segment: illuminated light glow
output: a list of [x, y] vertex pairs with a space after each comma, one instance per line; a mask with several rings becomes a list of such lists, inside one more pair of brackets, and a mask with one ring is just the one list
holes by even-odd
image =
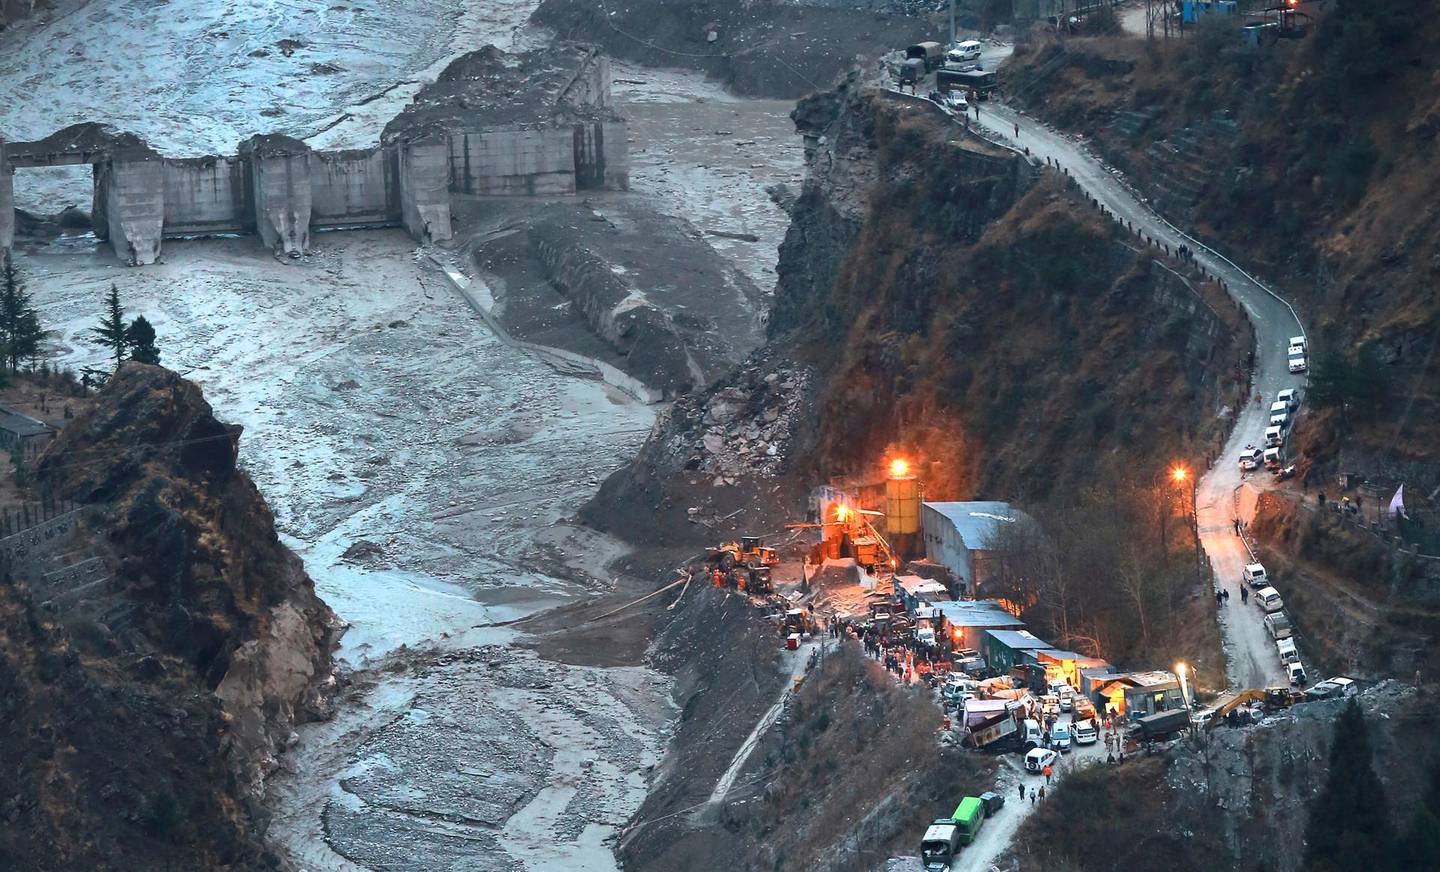
[[842, 504], [836, 505], [836, 512], [835, 512], [837, 521], [843, 521], [847, 520], [850, 513], [848, 508]]
[[1176, 482], [1184, 482], [1188, 477], [1188, 472], [1184, 467], [1176, 466], [1171, 471], [1171, 477]]
[[907, 461], [901, 458], [896, 458], [890, 462], [890, 473], [892, 477], [899, 478], [908, 475], [909, 471], [909, 465]]

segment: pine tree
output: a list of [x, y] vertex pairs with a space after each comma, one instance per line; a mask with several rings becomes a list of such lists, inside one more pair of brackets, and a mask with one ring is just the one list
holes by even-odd
[[4, 258], [3, 273], [0, 277], [0, 340], [4, 346], [5, 360], [11, 370], [18, 370], [21, 360], [30, 361], [39, 357], [40, 345], [45, 335], [37, 313], [10, 256]]
[[1358, 703], [1352, 698], [1336, 721], [1329, 760], [1329, 773], [1325, 787], [1312, 803], [1306, 833], [1306, 850], [1302, 868], [1308, 872], [1349, 872], [1354, 869], [1369, 872], [1390, 872], [1394, 848], [1394, 833], [1384, 788], [1374, 770], [1367, 725]]
[[126, 323], [124, 317], [124, 310], [120, 300], [117, 287], [113, 283], [106, 300], [107, 311], [99, 325], [91, 330], [100, 345], [110, 349], [114, 357], [116, 371], [124, 361], [129, 348], [126, 333]]
[[156, 336], [154, 328], [144, 316], [138, 316], [126, 330], [126, 340], [132, 350], [132, 359], [138, 362], [147, 364], [158, 365], [160, 361], [160, 352], [155, 344]]
[[1409, 870], [1440, 869], [1440, 764], [1429, 769], [1428, 789], [1417, 804], [1409, 829], [1398, 846], [1396, 868]]

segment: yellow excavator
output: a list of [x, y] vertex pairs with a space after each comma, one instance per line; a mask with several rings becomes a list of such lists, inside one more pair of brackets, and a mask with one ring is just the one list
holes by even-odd
[[1212, 729], [1235, 710], [1252, 702], [1258, 702], [1271, 709], [1285, 708], [1305, 700], [1303, 694], [1293, 688], [1277, 686], [1263, 689], [1247, 689], [1236, 694], [1217, 707], [1205, 725], [1206, 729]]

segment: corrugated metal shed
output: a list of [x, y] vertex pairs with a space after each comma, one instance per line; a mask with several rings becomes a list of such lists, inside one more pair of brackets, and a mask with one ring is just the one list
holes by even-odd
[[1028, 519], [1028, 515], [1006, 502], [996, 501], [970, 501], [966, 502], [925, 502], [923, 505], [942, 515], [953, 525], [964, 541], [966, 546], [972, 550], [986, 548], [991, 536], [1000, 528]]

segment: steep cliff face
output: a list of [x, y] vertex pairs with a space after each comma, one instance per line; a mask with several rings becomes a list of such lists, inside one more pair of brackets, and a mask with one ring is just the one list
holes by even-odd
[[7, 682], [0, 752], [13, 794], [0, 787], [0, 815], [8, 822], [0, 839], [0, 864], [23, 868], [259, 868], [272, 863], [259, 841], [258, 789], [295, 724], [325, 715], [336, 619], [317, 597], [299, 559], [278, 541], [271, 514], [251, 481], [235, 464], [238, 430], [217, 421], [196, 386], [161, 368], [128, 364], [111, 380], [94, 409], [69, 425], [37, 462], [37, 477], [45, 494], [80, 505], [53, 530], [19, 550], [9, 550], [12, 581], [0, 587], [0, 681]]
[[1406, 481], [1408, 491], [1430, 493], [1440, 482], [1435, 446], [1440, 443], [1440, 376], [1434, 362], [1440, 299], [1432, 292], [1440, 265], [1440, 178], [1433, 159], [1440, 123], [1433, 58], [1440, 27], [1432, 16], [1413, 17], [1393, 4], [1343, 0], [1328, 4], [1308, 37], [1251, 50], [1241, 44], [1237, 22], [1213, 21], [1162, 52], [1147, 51], [1142, 40], [1080, 39], [1036, 42], [1007, 66], [1009, 98], [1063, 128], [1083, 135], [1141, 186], [1172, 219], [1191, 227], [1270, 280], [1295, 304], [1310, 333], [1313, 377], [1329, 356], [1374, 355], [1389, 391], [1357, 390], [1348, 420], [1331, 413], [1310, 416], [1300, 432], [1315, 478], [1337, 472], [1384, 482]]

